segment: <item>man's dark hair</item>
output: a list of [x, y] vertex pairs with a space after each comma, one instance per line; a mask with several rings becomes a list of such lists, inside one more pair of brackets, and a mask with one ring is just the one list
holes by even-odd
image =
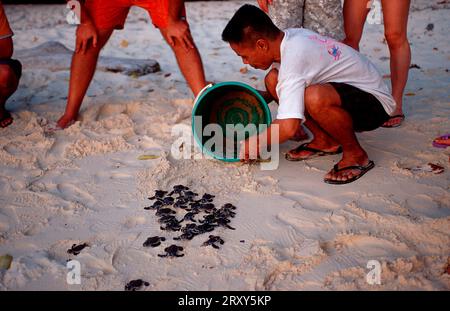
[[254, 5], [244, 4], [246, 5], [241, 6], [228, 23], [222, 34], [222, 40], [231, 43], [254, 42], [260, 38], [263, 37], [270, 39], [275, 39], [280, 31], [274, 24], [268, 15]]

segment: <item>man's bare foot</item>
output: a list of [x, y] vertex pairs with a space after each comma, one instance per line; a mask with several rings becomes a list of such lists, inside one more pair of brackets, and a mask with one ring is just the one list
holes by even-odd
[[341, 146], [332, 142], [319, 142], [314, 140], [309, 143], [301, 145], [289, 151], [286, 155], [286, 159], [292, 161], [298, 161], [310, 159], [319, 156], [337, 154], [342, 152]]
[[58, 120], [57, 125], [57, 127], [61, 129], [64, 129], [70, 126], [76, 121], [76, 117], [68, 116], [64, 115]]
[[374, 166], [373, 162], [369, 160], [366, 153], [364, 153], [359, 156], [352, 156], [345, 159], [344, 158], [339, 162], [335, 166], [330, 172], [326, 174], [324, 178], [325, 182], [330, 183], [346, 183], [351, 182], [357, 179], [363, 175]]

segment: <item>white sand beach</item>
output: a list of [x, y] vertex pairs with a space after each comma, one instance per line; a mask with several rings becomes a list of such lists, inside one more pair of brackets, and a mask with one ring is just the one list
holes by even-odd
[[[128, 58], [153, 59], [159, 62], [162, 71], [138, 77], [103, 71], [97, 71], [81, 110], [81, 119], [64, 131], [50, 132], [46, 130], [64, 111], [68, 91], [69, 69], [43, 68], [26, 61], [19, 89], [7, 103], [15, 122], [0, 132], [0, 255], [10, 254], [14, 257], [10, 269], [0, 271], [0, 290], [122, 290], [129, 280], [142, 279], [150, 283], [147, 290], [450, 290], [450, 276], [446, 270], [450, 262], [450, 150], [432, 147], [433, 138], [450, 132], [450, 45], [448, 41], [450, 2], [434, 1], [413, 1], [409, 26], [413, 62], [418, 68], [411, 68], [405, 99], [406, 120], [401, 127], [358, 134], [358, 139], [377, 166], [358, 181], [344, 186], [334, 186], [323, 183], [323, 177], [340, 158], [335, 156], [299, 162], [286, 161], [283, 154], [299, 143], [290, 142], [282, 145], [279, 168], [274, 171], [262, 171], [258, 165], [231, 164], [212, 160], [176, 160], [171, 154], [171, 145], [177, 138], [170, 134], [177, 123], [190, 128], [193, 97], [179, 71], [173, 54], [143, 10], [136, 8], [131, 11], [124, 30], [115, 32], [101, 55]], [[156, 189], [168, 190], [175, 184], [184, 184], [197, 192], [214, 194], [216, 204], [232, 203], [238, 207], [230, 225], [237, 230], [221, 228], [214, 231], [226, 241], [219, 249], [201, 246], [209, 234], [178, 242], [184, 249], [182, 258], [158, 258], [176, 234], [162, 232], [153, 211], [143, 210]], [[242, 81], [262, 90], [264, 72], [245, 67], [220, 36], [228, 20], [244, 1], [187, 3], [187, 12], [193, 35], [202, 56], [207, 77], [211, 81]], [[54, 40], [73, 50], [75, 27], [66, 24], [64, 6], [44, 5], [9, 5], [5, 8], [12, 28], [16, 53]], [[360, 50], [377, 65], [389, 84], [389, 51], [383, 36], [383, 25], [366, 25]], [[66, 261], [77, 259], [81, 265], [81, 285], [68, 285]], [[381, 263], [381, 285], [366, 283], [367, 264], [371, 259]], [[163, 234], [168, 239], [160, 247], [146, 248], [142, 245], [147, 237]], [[410, 169], [430, 163], [438, 164], [446, 170], [440, 174]], [[82, 243], [89, 244], [77, 257], [66, 252], [72, 245]], [[158, 159], [138, 160], [140, 155], [159, 155]], [[425, 30], [432, 22], [434, 29]]]

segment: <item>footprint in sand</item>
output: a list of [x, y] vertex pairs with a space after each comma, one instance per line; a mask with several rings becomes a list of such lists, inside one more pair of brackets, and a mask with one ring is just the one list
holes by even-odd
[[338, 236], [332, 241], [322, 243], [322, 247], [329, 256], [333, 256], [335, 260], [351, 263], [347, 259], [353, 257], [353, 260], [362, 260], [368, 258], [374, 259], [394, 257], [406, 257], [414, 255], [415, 251], [403, 242], [393, 241], [381, 237], [371, 236], [364, 234], [350, 234], [352, 235], [343, 234]]
[[62, 198], [66, 200], [67, 201], [79, 203], [90, 209], [95, 209], [96, 201], [94, 197], [87, 192], [80, 189], [74, 185], [69, 183], [62, 183], [57, 185], [57, 189], [61, 194]]
[[284, 191], [282, 194], [283, 197], [287, 198], [299, 203], [301, 206], [303, 208], [315, 211], [327, 211], [337, 209], [342, 206], [329, 200], [324, 199], [319, 196], [312, 195], [305, 192], [291, 191]]
[[357, 207], [365, 211], [369, 211], [377, 214], [384, 218], [387, 215], [398, 216], [407, 214], [407, 210], [399, 204], [392, 200], [384, 196], [380, 195], [359, 195], [352, 192], [348, 194], [348, 198], [346, 200], [348, 203], [353, 202], [355, 203]]

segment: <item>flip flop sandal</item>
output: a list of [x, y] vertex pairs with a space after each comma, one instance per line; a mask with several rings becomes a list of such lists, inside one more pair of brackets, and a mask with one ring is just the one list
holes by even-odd
[[435, 141], [439, 139], [443, 140], [448, 139], [450, 139], [450, 134], [445, 134], [447, 135], [444, 135], [435, 139], [432, 144], [434, 147], [439, 148], [444, 148], [444, 149], [448, 147], [450, 146], [445, 144], [440, 144], [436, 142]]
[[330, 184], [338, 185], [347, 184], [357, 180], [374, 167], [375, 165], [373, 161], [369, 161], [369, 163], [365, 166], [359, 166], [357, 165], [353, 166], [349, 166], [342, 168], [338, 169], [338, 164], [334, 165], [332, 172], [335, 173], [340, 172], [346, 170], [351, 170], [351, 169], [360, 171], [360, 174], [353, 177], [344, 181], [341, 181], [329, 179], [324, 179], [324, 182]]
[[333, 155], [342, 153], [342, 149], [341, 145], [336, 151], [332, 152], [325, 151], [313, 148], [307, 146], [308, 144], [309, 143], [305, 143], [290, 151], [290, 152], [294, 151], [295, 152], [305, 151], [314, 152], [310, 156], [298, 158], [292, 157], [288, 152], [285, 156], [286, 159], [290, 161], [301, 161], [323, 156]]
[[399, 127], [403, 122], [405, 118], [405, 115], [403, 114], [399, 114], [401, 115], [395, 115], [390, 117], [386, 122], [387, 122], [393, 119], [397, 118], [401, 118], [401, 119], [400, 123], [392, 125], [383, 125], [380, 127], [387, 128], [392, 128]]
[[0, 119], [0, 126], [1, 128], [5, 128], [13, 123], [13, 119], [10, 113], [11, 112], [5, 111], [2, 119]]

